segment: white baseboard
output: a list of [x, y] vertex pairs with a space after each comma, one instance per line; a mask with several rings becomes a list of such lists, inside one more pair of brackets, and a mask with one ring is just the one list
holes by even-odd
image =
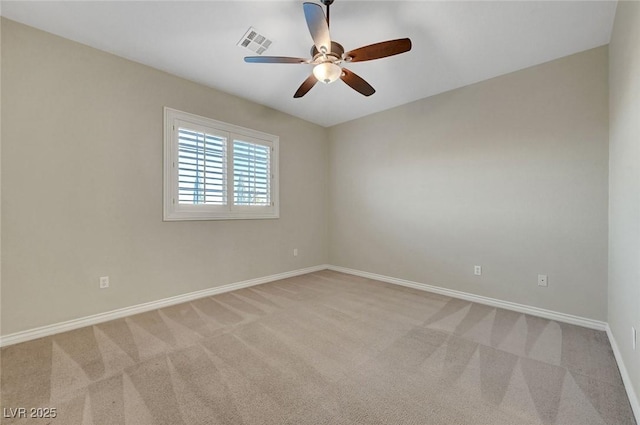
[[633, 385], [629, 374], [624, 363], [623, 359], [615, 338], [608, 324], [606, 325], [606, 332], [608, 337], [624, 384], [629, 400], [631, 407], [636, 419], [636, 422], [640, 424], [640, 402], [637, 395], [635, 393]]
[[5, 335], [0, 337], [0, 347], [6, 346], [80, 328], [153, 310], [206, 297], [283, 279], [327, 269], [327, 265], [315, 266], [248, 280], [224, 285], [145, 303], [80, 318]]
[[608, 329], [607, 323], [577, 316], [482, 296], [421, 283], [348, 268], [331, 265], [316, 266], [228, 284], [133, 306], [36, 328], [11, 334], [0, 336], [0, 347], [14, 344], [112, 320], [214, 295], [300, 275], [327, 269], [426, 291], [528, 314], [549, 319], [604, 331]]
[[300, 275], [327, 269], [426, 291], [528, 314], [562, 322], [573, 324], [603, 331], [607, 329], [607, 324], [604, 322], [525, 305], [453, 290], [417, 282], [391, 277], [333, 265], [320, 265], [224, 285], [124, 308], [63, 322], [6, 335], [0, 337], [0, 347], [30, 340], [95, 324], [194, 300], [200, 298]]
[[566, 323], [577, 325], [593, 329], [605, 331], [608, 323], [591, 319], [540, 308], [511, 302], [482, 296], [460, 291], [448, 289], [427, 284], [391, 277], [333, 265], [329, 265], [328, 269], [384, 282], [426, 291], [482, 304], [514, 311]]

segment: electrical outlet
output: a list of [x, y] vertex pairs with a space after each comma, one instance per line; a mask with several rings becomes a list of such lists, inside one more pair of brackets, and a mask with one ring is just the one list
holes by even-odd
[[478, 276], [482, 274], [482, 267], [478, 265], [474, 266], [474, 275], [478, 275]]
[[633, 350], [636, 350], [637, 346], [637, 333], [635, 327], [632, 326], [632, 346]]
[[296, 257], [298, 256], [298, 250], [299, 249], [295, 248], [293, 250], [293, 256]]
[[548, 285], [548, 279], [547, 275], [538, 274], [538, 286], [547, 287]]
[[109, 278], [108, 276], [104, 276], [99, 278], [99, 285], [100, 289], [104, 289], [109, 287]]

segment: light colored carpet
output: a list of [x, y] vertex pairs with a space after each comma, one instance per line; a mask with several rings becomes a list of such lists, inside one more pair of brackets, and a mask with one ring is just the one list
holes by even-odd
[[5, 424], [125, 425], [258, 424], [375, 424], [526, 425], [530, 424], [629, 425], [635, 424], [606, 333], [334, 272], [324, 271], [224, 294], [4, 348], [2, 353], [2, 408], [56, 407], [57, 419], [3, 419]]

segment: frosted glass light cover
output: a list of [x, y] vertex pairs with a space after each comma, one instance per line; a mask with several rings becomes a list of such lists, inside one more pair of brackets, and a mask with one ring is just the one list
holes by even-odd
[[333, 82], [339, 78], [342, 73], [342, 69], [337, 65], [333, 63], [329, 62], [325, 62], [314, 66], [313, 73], [317, 80], [326, 84]]

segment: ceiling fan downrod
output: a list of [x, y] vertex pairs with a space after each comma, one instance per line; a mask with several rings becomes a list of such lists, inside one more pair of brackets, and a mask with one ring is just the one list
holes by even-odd
[[327, 25], [330, 26], [330, 5], [335, 1], [333, 0], [320, 0], [326, 7], [326, 15]]

